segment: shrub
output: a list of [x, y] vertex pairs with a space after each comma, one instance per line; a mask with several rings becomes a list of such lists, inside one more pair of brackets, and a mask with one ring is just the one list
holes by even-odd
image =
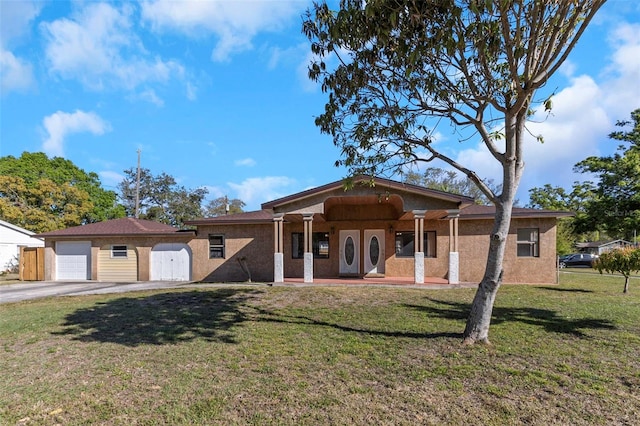
[[623, 293], [628, 293], [629, 282], [629, 278], [632, 273], [640, 271], [640, 248], [626, 247], [624, 248], [617, 249], [601, 254], [599, 258], [594, 262], [594, 267], [602, 274], [604, 270], [608, 273], [620, 273], [625, 277], [625, 281]]

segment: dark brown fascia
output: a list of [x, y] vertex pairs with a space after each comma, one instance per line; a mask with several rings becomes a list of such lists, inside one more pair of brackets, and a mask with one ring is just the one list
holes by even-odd
[[[399, 182], [382, 178], [372, 178], [364, 176], [354, 178], [354, 183], [359, 183], [372, 180], [376, 186], [387, 187], [404, 191], [411, 192], [449, 201], [457, 201], [461, 204], [472, 204], [476, 201], [473, 198], [431, 189], [416, 185]], [[262, 210], [271, 210], [281, 205], [295, 200], [299, 200], [343, 187], [345, 179], [337, 181], [268, 202], [261, 204]]]

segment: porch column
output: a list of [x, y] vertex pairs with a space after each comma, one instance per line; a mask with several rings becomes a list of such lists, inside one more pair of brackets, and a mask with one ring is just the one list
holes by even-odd
[[302, 219], [304, 223], [304, 283], [313, 283], [313, 213], [302, 213]]
[[283, 243], [283, 220], [284, 214], [282, 213], [274, 214], [273, 220], [274, 222], [274, 283], [280, 283], [284, 282], [284, 266]]
[[458, 237], [459, 233], [458, 229], [459, 223], [459, 210], [448, 210], [449, 228], [449, 271], [448, 278], [449, 284], [459, 284], [459, 256]]
[[413, 210], [414, 218], [414, 275], [416, 284], [423, 284], [425, 275], [424, 264], [424, 218], [426, 211], [424, 210]]
[[304, 283], [313, 283], [313, 243], [312, 239], [313, 235], [312, 225], [313, 221], [313, 213], [303, 213], [304, 235]]

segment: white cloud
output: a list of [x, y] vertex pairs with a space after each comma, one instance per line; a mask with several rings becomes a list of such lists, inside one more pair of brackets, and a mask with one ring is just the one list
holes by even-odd
[[616, 116], [616, 119], [628, 118], [629, 112], [640, 107], [640, 24], [620, 24], [610, 37], [610, 42], [613, 48], [613, 53], [611, 57], [611, 63], [606, 69], [605, 80], [602, 84], [603, 101], [609, 111]]
[[232, 188], [237, 194], [237, 198], [243, 201], [247, 206], [247, 210], [252, 210], [259, 209], [261, 204], [265, 202], [280, 198], [290, 193], [287, 189], [296, 184], [294, 179], [283, 176], [269, 176], [258, 178], [250, 178], [246, 179], [240, 184], [229, 182], [228, 186]]
[[104, 187], [115, 187], [124, 180], [124, 175], [117, 172], [111, 171], [99, 171], [98, 174], [101, 180], [101, 182]]
[[165, 106], [164, 105], [164, 101], [159, 97], [158, 96], [155, 91], [151, 89], [147, 89], [136, 96], [137, 98], [153, 104], [159, 107]]
[[20, 1], [2, 1], [2, 13], [0, 13], [0, 42], [2, 47], [7, 48], [14, 40], [22, 38], [29, 32], [31, 21], [39, 14], [42, 7], [42, 3], [24, 0]]
[[187, 99], [191, 101], [195, 101], [197, 98], [197, 88], [193, 83], [189, 82], [187, 82], [186, 87], [186, 95]]
[[45, 52], [50, 71], [65, 78], [78, 79], [84, 86], [93, 90], [101, 90], [108, 87], [120, 87], [131, 90], [144, 83], [153, 82], [166, 82], [174, 76], [182, 77], [185, 69], [176, 61], [165, 61], [158, 57], [151, 57], [134, 31], [132, 22], [134, 13], [132, 6], [125, 4], [119, 9], [107, 3], [89, 3], [70, 18], [65, 18], [40, 25], [47, 43]]
[[[552, 113], [548, 118], [541, 108], [527, 128], [534, 136], [527, 134], [524, 149], [525, 169], [518, 196], [522, 204], [528, 203], [528, 189], [542, 186], [547, 183], [569, 189], [576, 180], [584, 180], [585, 176], [573, 172], [574, 165], [589, 156], [610, 154], [618, 146], [609, 140], [608, 135], [614, 128], [614, 123], [621, 119], [627, 119], [630, 112], [640, 106], [640, 29], [640, 25], [618, 25], [611, 37], [612, 51], [610, 58], [604, 58], [601, 75], [586, 75], [572, 76], [577, 67], [570, 62], [560, 73], [569, 78], [569, 85], [554, 96]], [[498, 182], [502, 181], [501, 167], [481, 142], [476, 147], [460, 151], [455, 158], [464, 165], [476, 171], [482, 178], [491, 178]], [[544, 136], [542, 144], [535, 139], [535, 135]]]
[[32, 65], [27, 61], [18, 57], [11, 51], [11, 47], [22, 40], [29, 32], [31, 25], [31, 21], [39, 14], [42, 4], [27, 1], [2, 2], [2, 13], [0, 13], [0, 94], [5, 95], [13, 91], [22, 91], [30, 88], [35, 84], [35, 80], [33, 76]]
[[34, 79], [31, 64], [14, 56], [10, 51], [0, 49], [0, 93], [5, 95], [12, 91], [20, 91], [28, 89], [34, 84]]
[[155, 31], [162, 31], [171, 30], [195, 37], [213, 34], [219, 39], [212, 52], [212, 60], [217, 61], [227, 61], [232, 54], [252, 49], [252, 40], [259, 33], [265, 31], [278, 31], [286, 21], [300, 13], [301, 6], [307, 5], [299, 1], [274, 0], [270, 1], [240, 0], [232, 1], [220, 0], [180, 2], [172, 0], [155, 0], [142, 2], [142, 18], [148, 22]]
[[218, 186], [211, 186], [205, 185], [204, 188], [208, 190], [208, 195], [207, 199], [209, 200], [213, 200], [224, 196], [228, 193], [222, 188]]
[[77, 133], [88, 132], [97, 135], [101, 135], [110, 130], [110, 125], [95, 113], [76, 110], [74, 113], [68, 113], [59, 111], [43, 119], [43, 125], [48, 135], [43, 143], [42, 148], [44, 152], [51, 156], [62, 156], [64, 153], [64, 142], [67, 135]]
[[236, 160], [235, 163], [236, 166], [241, 166], [252, 167], [256, 165], [256, 161], [254, 159], [250, 158], [243, 158], [245, 159]]

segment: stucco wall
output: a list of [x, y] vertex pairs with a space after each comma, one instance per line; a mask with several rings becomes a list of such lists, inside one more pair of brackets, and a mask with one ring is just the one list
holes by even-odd
[[188, 243], [191, 236], [186, 236], [182, 238], [149, 236], [150, 237], [102, 237], [70, 239], [54, 238], [46, 238], [45, 243], [45, 280], [54, 280], [56, 276], [55, 266], [56, 267], [55, 254], [56, 241], [91, 241], [91, 280], [98, 280], [98, 260], [101, 247], [115, 245], [126, 245], [137, 250], [138, 272], [138, 281], [149, 281], [150, 277], [150, 254], [151, 250], [156, 244], [163, 243]]
[[[244, 256], [249, 267], [252, 280], [268, 282], [273, 281], [273, 252], [274, 230], [272, 224], [250, 225], [199, 226], [197, 238], [190, 242], [193, 253], [193, 280], [220, 282], [246, 281], [248, 277], [237, 260]], [[555, 219], [513, 219], [508, 238], [504, 264], [504, 283], [555, 283], [555, 240], [556, 236]], [[330, 278], [339, 276], [339, 230], [360, 230], [360, 265], [364, 265], [364, 230], [383, 230], [385, 238], [385, 276], [390, 277], [413, 277], [414, 257], [395, 257], [395, 233], [403, 231], [414, 232], [414, 221], [373, 220], [369, 221], [345, 221], [327, 222], [313, 221], [312, 232], [325, 232], [329, 234], [329, 259], [314, 259], [314, 278]], [[483, 277], [488, 251], [489, 236], [493, 220], [460, 220], [459, 235], [460, 282], [479, 282]], [[425, 276], [447, 278], [449, 261], [449, 220], [425, 220], [424, 231], [436, 231], [436, 258], [425, 258]], [[292, 233], [303, 233], [303, 222], [286, 222], [284, 228], [283, 254], [285, 278], [304, 278], [304, 259], [293, 259], [292, 254]], [[539, 257], [517, 257], [517, 232], [517, 228], [539, 228]], [[208, 259], [208, 234], [221, 234], [225, 236], [226, 259]]]
[[[505, 252], [503, 268], [504, 268], [503, 283], [556, 283], [556, 221], [553, 217], [544, 219], [512, 219]], [[489, 247], [489, 236], [493, 224], [493, 220], [484, 220], [468, 221], [460, 221], [460, 242], [459, 246], [460, 258], [460, 280], [464, 282], [478, 282], [483, 278]], [[517, 232], [518, 228], [539, 228], [539, 257], [517, 257]]]
[[[138, 255], [138, 280], [145, 281], [150, 280], [150, 252], [155, 245], [161, 243], [187, 243], [192, 251], [192, 277], [193, 281], [218, 282], [246, 282], [249, 277], [238, 260], [244, 258], [254, 282], [273, 282], [274, 226], [270, 223], [249, 225], [199, 225], [196, 237], [128, 237], [92, 238], [91, 275], [95, 281], [98, 277], [98, 254], [101, 247], [116, 244], [125, 244], [136, 248]], [[504, 283], [554, 283], [556, 276], [555, 264], [556, 260], [555, 245], [556, 233], [555, 218], [542, 219], [513, 219], [508, 239], [504, 263]], [[329, 259], [314, 259], [314, 278], [330, 278], [339, 276], [339, 230], [360, 230], [360, 265], [364, 265], [364, 230], [384, 230], [385, 276], [390, 277], [413, 277], [414, 257], [395, 257], [395, 233], [403, 231], [414, 232], [414, 221], [374, 220], [346, 220], [331, 222], [316, 221], [312, 222], [313, 232], [325, 232], [329, 234]], [[459, 220], [460, 282], [478, 282], [482, 279], [487, 256], [492, 220]], [[437, 258], [425, 258], [425, 276], [447, 278], [449, 254], [449, 220], [425, 220], [424, 231], [436, 231]], [[304, 259], [292, 259], [292, 232], [303, 232], [303, 222], [286, 222], [284, 228], [284, 278], [302, 278], [304, 274]], [[540, 237], [539, 257], [517, 257], [517, 228], [538, 228]], [[222, 234], [225, 238], [225, 259], [209, 259], [209, 234]], [[45, 258], [45, 280], [55, 279], [55, 239], [47, 238]]]
[[[258, 224], [256, 225], [233, 225], [211, 226], [204, 225], [198, 226], [197, 236], [189, 243], [193, 253], [193, 279], [197, 281], [214, 282], [245, 282], [249, 278], [247, 274], [242, 268], [239, 259], [244, 258], [251, 274], [251, 280], [257, 282], [273, 282], [274, 224]], [[209, 258], [209, 234], [223, 235], [225, 239], [225, 259]]]

